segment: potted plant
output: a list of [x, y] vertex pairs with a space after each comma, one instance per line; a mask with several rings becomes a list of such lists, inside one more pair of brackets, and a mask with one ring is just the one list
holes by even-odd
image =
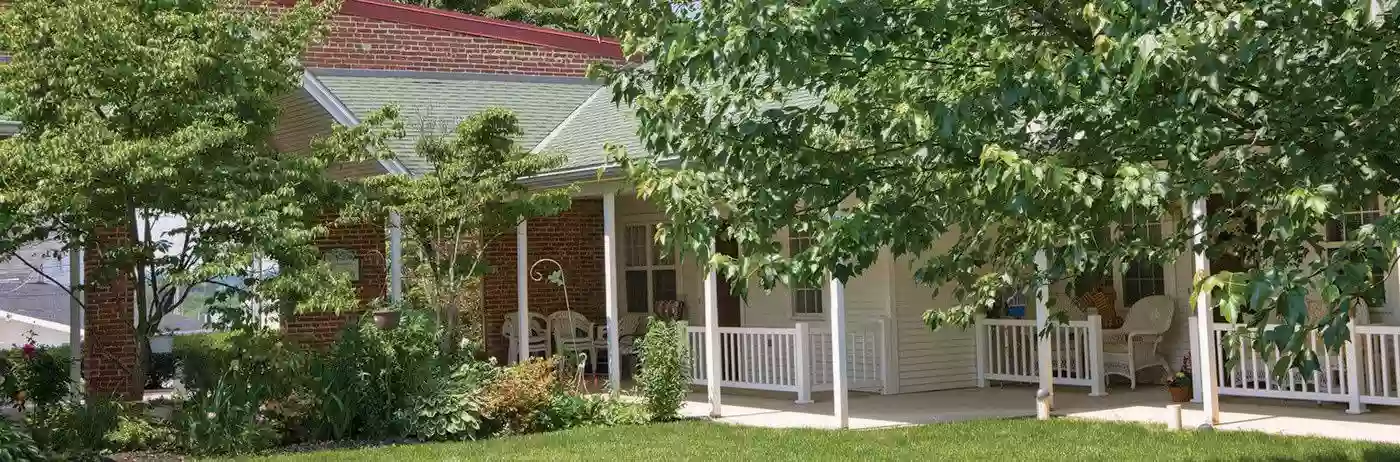
[[400, 322], [401, 314], [401, 307], [396, 303], [381, 303], [373, 313], [374, 323], [380, 330], [390, 330], [396, 328]]
[[1173, 402], [1180, 403], [1191, 401], [1193, 395], [1192, 391], [1193, 383], [1190, 366], [1190, 357], [1189, 354], [1183, 358], [1182, 368], [1170, 378], [1167, 383], [1167, 387]]

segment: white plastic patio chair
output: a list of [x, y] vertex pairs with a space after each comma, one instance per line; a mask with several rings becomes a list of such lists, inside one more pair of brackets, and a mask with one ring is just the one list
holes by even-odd
[[[531, 311], [528, 315], [529, 329], [528, 355], [532, 356], [536, 355], [547, 356], [549, 349], [549, 333], [547, 327], [548, 321], [544, 316]], [[517, 313], [505, 314], [501, 332], [508, 342], [508, 352], [507, 363], [513, 363], [518, 361], [519, 342], [516, 337], [518, 331], [516, 321]]]
[[598, 349], [594, 336], [595, 328], [594, 324], [581, 314], [573, 311], [558, 311], [548, 315], [548, 326], [553, 342], [554, 351], [559, 354], [576, 354], [585, 351], [588, 355], [588, 360], [593, 370], [596, 370], [598, 361], [597, 355]]
[[1136, 389], [1136, 373], [1142, 370], [1160, 366], [1168, 374], [1173, 374], [1169, 362], [1157, 351], [1163, 336], [1170, 328], [1175, 309], [1175, 303], [1170, 297], [1158, 295], [1144, 298], [1134, 303], [1125, 316], [1123, 324], [1119, 329], [1103, 330], [1105, 375], [1118, 375], [1130, 379], [1131, 388]]
[[[647, 315], [639, 313], [625, 313], [620, 316], [618, 320], [620, 355], [625, 355], [632, 354], [636, 338], [641, 335], [641, 330], [646, 320]], [[596, 334], [595, 346], [600, 350], [606, 351], [608, 347], [608, 339], [605, 325], [597, 327]]]

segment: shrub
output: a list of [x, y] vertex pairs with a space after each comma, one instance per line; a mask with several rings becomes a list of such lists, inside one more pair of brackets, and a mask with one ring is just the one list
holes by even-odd
[[6, 419], [0, 417], [0, 461], [7, 462], [25, 462], [42, 460], [38, 447], [30, 436], [12, 424]]
[[425, 382], [431, 385], [408, 407], [402, 410], [407, 435], [426, 440], [440, 440], [473, 438], [481, 428], [482, 420], [481, 411], [482, 405], [480, 372], [470, 365], [462, 365], [446, 377], [430, 378]]
[[213, 387], [221, 378], [235, 357], [232, 338], [234, 334], [228, 333], [201, 334], [176, 336], [173, 340], [173, 354], [180, 379], [184, 387], [192, 392]]
[[649, 320], [647, 334], [637, 341], [641, 369], [638, 384], [652, 419], [660, 421], [676, 420], [689, 390], [689, 361], [688, 352], [684, 342], [686, 331], [683, 323], [653, 318]]
[[67, 348], [53, 348], [35, 345], [32, 340], [22, 347], [5, 351], [0, 360], [0, 371], [8, 371], [6, 378], [0, 387], [5, 399], [12, 403], [28, 403], [40, 408], [56, 403], [68, 396], [70, 380], [70, 361]]
[[119, 416], [115, 427], [106, 433], [107, 447], [113, 450], [123, 452], [153, 450], [170, 448], [174, 445], [176, 438], [174, 431], [166, 425], [155, 422], [139, 408], [128, 409]]
[[193, 396], [177, 414], [176, 421], [182, 446], [189, 452], [197, 454], [243, 454], [258, 451], [270, 447], [280, 439], [269, 422], [261, 417], [260, 408], [266, 397], [267, 388], [256, 381], [240, 376], [238, 367], [234, 367], [213, 388], [202, 390]]
[[552, 360], [532, 359], [504, 369], [488, 387], [486, 391], [483, 412], [495, 429], [508, 434], [528, 433], [539, 430], [543, 423], [540, 419], [542, 412], [549, 407], [554, 397], [558, 384], [555, 372], [556, 361]]
[[55, 455], [61, 460], [100, 460], [100, 454], [110, 449], [107, 434], [118, 426], [120, 416], [124, 412], [120, 404], [102, 397], [89, 397], [85, 400], [70, 399], [37, 410], [27, 416], [27, 426], [40, 449]]

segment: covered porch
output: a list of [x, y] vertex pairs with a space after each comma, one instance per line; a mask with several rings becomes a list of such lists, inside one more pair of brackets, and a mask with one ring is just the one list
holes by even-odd
[[[852, 393], [850, 399], [850, 428], [865, 429], [954, 422], [979, 419], [1025, 418], [1034, 416], [1035, 388], [1031, 386], [1006, 386], [891, 395]], [[1221, 399], [1229, 411], [1221, 413], [1217, 429], [1256, 431], [1272, 433], [1400, 443], [1400, 408], [1378, 408], [1367, 414], [1351, 415], [1341, 412], [1343, 405], [1298, 401], [1282, 401], [1230, 397]], [[1106, 397], [1091, 397], [1084, 393], [1057, 394], [1055, 416], [1060, 417], [1158, 424], [1165, 422], [1170, 399], [1161, 387], [1142, 387], [1137, 390], [1115, 389]], [[725, 414], [718, 422], [740, 425], [783, 428], [839, 428], [829, 403], [798, 405], [785, 397], [747, 393], [725, 396]], [[692, 394], [683, 412], [688, 417], [705, 417], [709, 409], [704, 394]], [[1205, 420], [1200, 404], [1188, 404], [1183, 407], [1183, 419], [1189, 426]]]

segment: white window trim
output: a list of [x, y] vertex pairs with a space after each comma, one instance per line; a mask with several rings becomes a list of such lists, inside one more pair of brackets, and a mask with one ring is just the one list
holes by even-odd
[[[826, 315], [828, 310], [826, 297], [829, 282], [824, 280], [817, 287], [802, 287], [788, 286], [787, 312], [790, 320], [797, 321], [823, 321], [827, 319]], [[818, 290], [818, 302], [821, 309], [821, 313], [797, 313], [797, 294], [799, 290]], [[782, 237], [783, 248], [789, 258], [792, 258], [792, 232], [784, 230]]]
[[[1126, 262], [1119, 262], [1113, 269], [1112, 274], [1115, 297], [1116, 309], [1120, 311], [1119, 315], [1123, 316], [1132, 307], [1126, 305], [1126, 284], [1125, 280]], [[1163, 295], [1175, 298], [1176, 284], [1174, 267], [1170, 264], [1164, 263], [1161, 265], [1163, 273]], [[1163, 236], [1167, 236], [1171, 231], [1171, 220], [1169, 216], [1163, 216], [1158, 219], [1157, 223]], [[1119, 240], [1123, 234], [1122, 226], [1114, 226], [1110, 237], [1115, 241]]]
[[[1396, 262], [1391, 269], [1389, 276], [1383, 283], [1385, 303], [1383, 306], [1370, 306], [1368, 311], [1375, 315], [1388, 316], [1400, 311], [1400, 290], [1400, 262]], [[1336, 249], [1342, 247], [1347, 241], [1335, 241], [1327, 240], [1327, 222], [1316, 227], [1322, 239], [1319, 246], [1326, 249]], [[1377, 211], [1379, 216], [1383, 217], [1389, 215], [1387, 207], [1386, 197], [1377, 197]], [[1344, 220], [1346, 214], [1365, 213], [1370, 210], [1343, 211], [1337, 218]], [[1370, 322], [1376, 323], [1380, 321], [1373, 317]], [[1307, 258], [1321, 258], [1314, 254]]]
[[[627, 297], [626, 276], [629, 271], [645, 271], [647, 278], [646, 288], [648, 304], [645, 313], [652, 314], [658, 300], [655, 291], [655, 280], [657, 271], [671, 270], [674, 277], [673, 285], [677, 291], [676, 299], [682, 298], [680, 294], [680, 272], [677, 252], [672, 251], [670, 264], [658, 265], [653, 262], [652, 255], [657, 245], [653, 234], [660, 225], [660, 221], [650, 220], [634, 220], [621, 223], [622, 235], [625, 241], [629, 227], [647, 226], [647, 236], [645, 250], [645, 265], [629, 265], [629, 254], [625, 252], [632, 252], [630, 243], [626, 242], [621, 246], [624, 251], [618, 263], [621, 267], [619, 283], [624, 303], [628, 303]], [[629, 313], [641, 313], [635, 311], [631, 311], [630, 306], [624, 306], [622, 311]]]

